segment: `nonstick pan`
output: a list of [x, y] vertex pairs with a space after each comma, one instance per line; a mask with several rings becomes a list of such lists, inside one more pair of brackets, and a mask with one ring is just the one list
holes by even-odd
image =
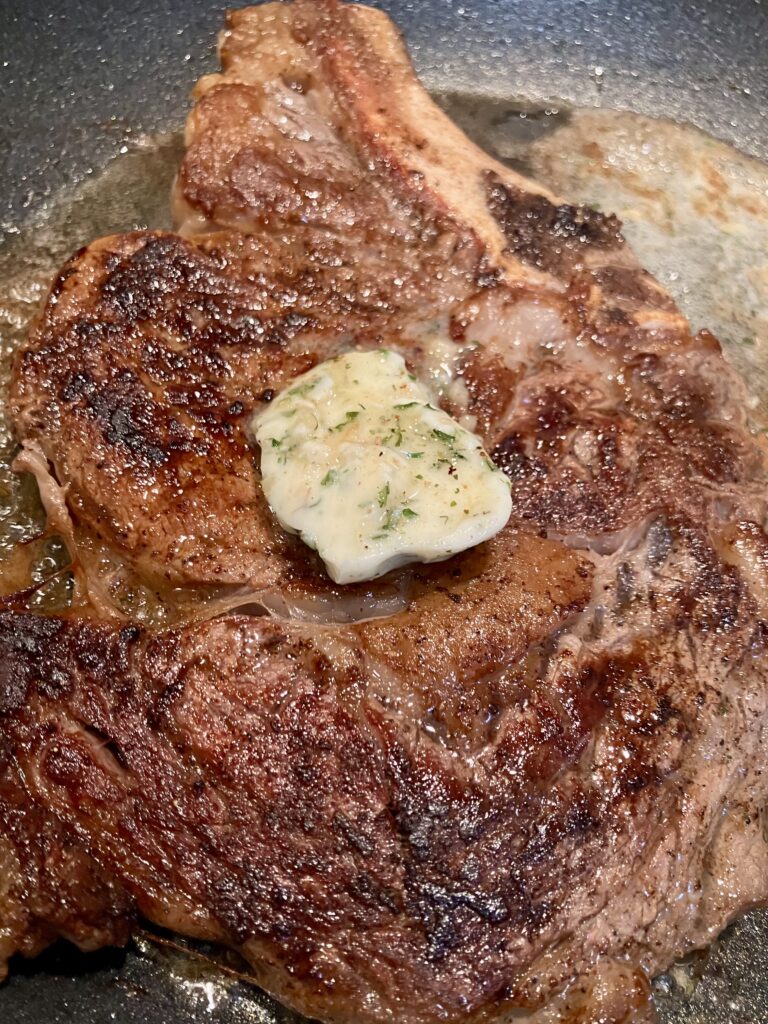
[[[7, 270], [22, 244], [56, 212], [55, 246], [76, 249], [98, 231], [127, 229], [145, 221], [162, 227], [168, 171], [179, 151], [178, 133], [187, 110], [189, 89], [201, 74], [215, 68], [215, 37], [226, 5], [207, 0], [0, 0], [0, 270]], [[673, 4], [654, 0], [380, 0], [404, 32], [421, 77], [471, 133], [488, 143], [482, 132], [526, 114], [526, 130], [535, 134], [552, 114], [573, 107], [613, 107], [692, 124], [762, 160], [768, 160], [768, 6], [758, 0], [698, 0]], [[62, 943], [33, 962], [14, 962], [10, 982], [0, 989], [0, 1024], [140, 1024], [192, 1024], [213, 1020], [226, 1024], [265, 1024], [296, 1019], [236, 975], [240, 965], [225, 959], [218, 968], [203, 958], [219, 956], [211, 950], [179, 951], [172, 936], [139, 936], [129, 949], [82, 956]], [[739, 922], [710, 950], [656, 982], [661, 1020], [678, 1024], [753, 1024], [768, 1020], [768, 912], [755, 911]], [[105, 213], [88, 209], [102, 193], [90, 183], [100, 179], [102, 167], [120, 159], [125, 195]], [[138, 181], [144, 175], [163, 193], [149, 202]], [[147, 156], [148, 135], [156, 140]]]

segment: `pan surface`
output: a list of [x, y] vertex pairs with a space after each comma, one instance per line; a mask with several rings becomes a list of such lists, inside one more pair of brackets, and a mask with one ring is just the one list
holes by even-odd
[[[180, 151], [179, 131], [188, 106], [187, 92], [202, 73], [215, 69], [215, 38], [226, 5], [208, 0], [77, 0], [2, 0], [0, 7], [0, 81], [3, 99], [0, 139], [0, 271], [7, 295], [16, 290], [16, 306], [0, 304], [0, 350], [4, 357], [43, 287], [48, 268], [97, 235], [144, 224], [167, 225], [167, 188]], [[596, 186], [583, 164], [557, 164], [552, 143], [585, 122], [567, 112], [572, 108], [620, 108], [698, 126], [753, 157], [768, 161], [768, 9], [757, 0], [700, 0], [672, 5], [659, 0], [392, 0], [380, 2], [404, 32], [420, 76], [468, 132], [503, 157], [570, 189], [569, 198], [593, 200]], [[82, 956], [61, 944], [32, 963], [14, 963], [11, 981], [0, 990], [0, 1022], [10, 1024], [182, 1024], [215, 1020], [224, 1024], [265, 1024], [296, 1019], [239, 978], [192, 956], [141, 937], [129, 949]], [[755, 1024], [768, 1019], [768, 913], [756, 912], [736, 923], [709, 952], [674, 970], [655, 984], [665, 1024]], [[675, 290], [674, 281], [703, 280], [700, 268], [683, 265], [653, 265], [654, 242], [636, 236], [640, 255], [673, 291], [695, 321], [699, 315], [694, 296]], [[716, 329], [754, 344], [765, 308], [756, 310], [756, 324], [721, 306]], [[722, 151], [737, 175], [768, 197], [765, 168]], [[734, 340], [730, 353], [741, 369], [766, 365], [765, 348], [741, 349]], [[588, 122], [607, 148], [617, 144], [612, 122]], [[634, 140], [649, 129], [647, 121], [628, 121]], [[618, 188], [615, 202], [627, 200]]]

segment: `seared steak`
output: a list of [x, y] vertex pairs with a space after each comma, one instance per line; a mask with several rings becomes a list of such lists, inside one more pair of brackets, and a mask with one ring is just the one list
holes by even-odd
[[[95, 536], [142, 578], [186, 591], [218, 587], [201, 621], [157, 633], [110, 604], [91, 566], [80, 567], [90, 597], [59, 618], [29, 613], [20, 594], [0, 613], [0, 957], [33, 952], [62, 934], [84, 947], [124, 941], [137, 917], [240, 949], [265, 989], [305, 1014], [336, 1022], [474, 1020], [528, 1013], [538, 1021], [637, 1021], [651, 1013], [647, 977], [712, 937], [738, 912], [768, 896], [768, 854], [761, 817], [768, 787], [768, 553], [765, 456], [745, 424], [745, 393], [710, 333], [693, 334], [663, 289], [634, 262], [615, 217], [565, 203], [481, 154], [433, 106], [417, 82], [394, 28], [380, 12], [323, 0], [299, 0], [232, 13], [221, 43], [223, 73], [200, 82], [174, 201], [183, 236], [143, 231], [98, 241], [67, 263], [16, 366], [10, 405], [26, 466], [38, 475], [53, 524], [74, 548]], [[494, 540], [440, 565], [406, 570], [368, 587], [334, 587], [314, 555], [278, 528], [264, 500], [246, 422], [283, 382], [345, 347], [397, 348], [452, 414], [470, 418], [512, 483], [513, 520]], [[224, 600], [249, 612], [220, 614]]]

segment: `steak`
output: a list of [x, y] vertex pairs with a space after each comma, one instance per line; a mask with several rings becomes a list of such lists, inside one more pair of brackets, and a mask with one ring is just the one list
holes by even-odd
[[[417, 81], [395, 29], [381, 12], [328, 0], [297, 0], [232, 12], [220, 44], [223, 72], [199, 82], [173, 201], [180, 233], [136, 232], [95, 241], [65, 265], [15, 366], [9, 407], [21, 449], [17, 467], [36, 473], [51, 524], [68, 543], [79, 583], [71, 610], [54, 616], [30, 610], [27, 593], [4, 599], [0, 615], [0, 959], [33, 954], [61, 935], [86, 948], [125, 942], [139, 919], [239, 950], [262, 987], [299, 1012], [330, 1022], [538, 1021], [627, 1022], [653, 1019], [648, 979], [768, 896], [768, 856], [763, 817], [768, 785], [768, 550], [765, 450], [746, 423], [746, 393], [709, 332], [693, 333], [663, 288], [636, 264], [615, 217], [564, 202], [482, 154], [435, 108]], [[284, 382], [342, 350], [385, 346], [399, 351], [448, 412], [473, 424], [512, 484], [513, 518], [497, 537], [440, 565], [409, 567], [369, 585], [332, 585], [314, 553], [278, 527], [263, 497], [248, 422]], [[160, 629], [120, 605], [91, 555], [99, 549], [170, 603], [197, 599], [183, 622]]]

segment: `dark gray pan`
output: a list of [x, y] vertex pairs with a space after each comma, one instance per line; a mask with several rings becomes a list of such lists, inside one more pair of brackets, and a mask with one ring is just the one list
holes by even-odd
[[[404, 30], [419, 72], [432, 90], [538, 104], [605, 105], [690, 122], [760, 158], [768, 160], [768, 8], [758, 0], [667, 2], [658, 0], [391, 0], [381, 3]], [[214, 42], [225, 5], [203, 0], [0, 0], [0, 233], [11, 232], [61, 188], [102, 167], [136, 133], [179, 129], [188, 105], [187, 94], [198, 75], [215, 67]], [[292, 1017], [250, 986], [158, 945], [141, 940], [132, 949], [82, 956], [61, 945], [34, 962], [16, 964], [11, 982], [0, 990], [0, 1024], [199, 1024], [263, 1024]], [[756, 912], [735, 925], [705, 958], [659, 983], [659, 1004], [664, 1022], [679, 1024], [754, 1024], [768, 1020], [768, 914]]]

